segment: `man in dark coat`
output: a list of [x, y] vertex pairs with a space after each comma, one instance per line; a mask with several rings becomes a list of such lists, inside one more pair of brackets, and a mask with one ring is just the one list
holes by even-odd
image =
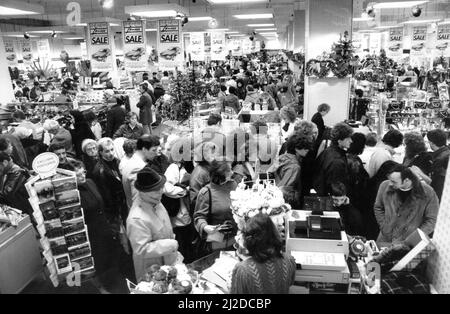
[[12, 134], [0, 134], [0, 152], [6, 152], [19, 167], [25, 168], [29, 168], [29, 163], [26, 152], [19, 138]]
[[140, 84], [140, 90], [142, 94], [139, 101], [136, 106], [140, 109], [139, 116], [139, 121], [143, 126], [144, 130], [144, 134], [151, 134], [151, 125], [153, 121], [152, 120], [152, 113], [151, 108], [153, 104], [152, 98], [149, 93], [150, 92], [148, 86], [149, 85], [145, 82], [144, 82]]
[[318, 196], [328, 196], [331, 191], [331, 184], [335, 182], [341, 182], [346, 186], [347, 192], [350, 192], [349, 186], [350, 174], [347, 161], [346, 152], [352, 142], [351, 137], [353, 133], [353, 129], [347, 124], [342, 122], [335, 125], [331, 132], [332, 145], [323, 152], [319, 157], [317, 161], [314, 188], [318, 194]]
[[120, 103], [116, 102], [112, 106], [108, 111], [107, 115], [106, 136], [111, 138], [124, 122], [126, 117], [126, 112], [124, 108], [122, 107]]
[[311, 121], [316, 124], [316, 125], [318, 129], [318, 137], [317, 135], [318, 146], [322, 142], [324, 133], [326, 128], [324, 123], [323, 116], [324, 116], [330, 111], [330, 107], [328, 104], [324, 103], [319, 105], [317, 111], [313, 116]]
[[450, 149], [447, 145], [447, 135], [445, 131], [440, 129], [436, 129], [428, 132], [427, 136], [430, 144], [430, 148], [433, 150], [432, 157], [433, 161], [431, 175], [431, 186], [435, 191], [439, 199], [441, 199], [444, 187], [446, 174], [449, 161], [450, 153]]

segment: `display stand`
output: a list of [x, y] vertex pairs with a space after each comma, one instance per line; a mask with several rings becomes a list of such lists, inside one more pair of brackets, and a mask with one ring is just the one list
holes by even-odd
[[33, 168], [39, 175], [31, 178], [25, 185], [29, 195], [29, 200], [33, 210], [33, 215], [36, 221], [41, 243], [52, 283], [56, 288], [70, 273], [79, 274], [94, 270], [94, 263], [83, 211], [80, 204], [80, 197], [74, 172], [56, 168], [58, 164], [58, 157], [52, 153], [43, 153], [35, 158], [33, 162]]

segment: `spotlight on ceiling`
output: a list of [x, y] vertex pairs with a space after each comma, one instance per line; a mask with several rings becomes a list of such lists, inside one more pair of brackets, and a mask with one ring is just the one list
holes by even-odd
[[56, 38], [57, 36], [56, 30], [55, 32], [53, 29], [51, 36], [52, 38]]
[[23, 36], [25, 39], [29, 39], [30, 37], [29, 33], [27, 32], [26, 31], [23, 35]]
[[368, 6], [366, 9], [366, 11], [367, 15], [371, 18], [374, 18], [376, 14], [375, 15], [375, 10], [372, 6]]
[[114, 0], [99, 0], [99, 2], [102, 7], [102, 8], [107, 9], [111, 9], [114, 5]]
[[413, 17], [419, 17], [421, 15], [422, 9], [420, 7], [416, 6], [417, 7], [412, 8], [412, 13]]
[[249, 37], [250, 41], [253, 41], [254, 40], [254, 36], [252, 35]]
[[214, 18], [208, 21], [208, 26], [211, 28], [216, 28], [218, 25], [218, 21]]
[[186, 17], [186, 16], [182, 18], [182, 22], [181, 25], [183, 26], [188, 23], [189, 20], [188, 17]]

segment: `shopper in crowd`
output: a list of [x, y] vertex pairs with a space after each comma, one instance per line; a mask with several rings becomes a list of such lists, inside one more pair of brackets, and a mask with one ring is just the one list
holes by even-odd
[[14, 163], [10, 155], [4, 152], [0, 152], [0, 203], [18, 209], [31, 216], [33, 212], [33, 210], [28, 200], [29, 196], [24, 186], [29, 177], [28, 172]]
[[68, 155], [65, 146], [61, 143], [54, 143], [56, 144], [51, 144], [48, 149], [48, 151], [53, 153], [57, 155], [59, 159], [59, 163], [58, 168], [64, 169], [67, 170], [74, 171], [74, 164], [76, 160], [72, 158], [67, 156]]
[[288, 294], [290, 286], [294, 285], [296, 268], [296, 263], [293, 257], [288, 254], [282, 252], [283, 243], [276, 227], [269, 216], [261, 213], [254, 216], [247, 221], [243, 230], [243, 245], [248, 252], [249, 258], [237, 264], [234, 268], [232, 274], [230, 294]]
[[326, 115], [330, 112], [331, 108], [328, 104], [324, 103], [322, 103], [317, 107], [317, 111], [313, 116], [311, 120], [314, 124], [315, 123], [318, 129], [318, 136], [317, 138], [319, 143], [321, 143], [323, 139], [324, 133], [326, 129], [326, 127], [323, 118]]
[[163, 77], [161, 79], [161, 84], [164, 90], [167, 91], [169, 90], [169, 86], [170, 82], [169, 73], [166, 71], [163, 72]]
[[294, 133], [295, 123], [297, 118], [297, 114], [294, 108], [289, 106], [285, 106], [280, 109], [281, 126], [282, 140], [286, 140]]
[[81, 160], [82, 156], [82, 144], [83, 140], [88, 139], [96, 140], [94, 135], [83, 114], [78, 110], [71, 110], [70, 113], [73, 118], [74, 123], [73, 124], [74, 128], [70, 130], [71, 136], [73, 140], [73, 144], [75, 149], [76, 158]]
[[233, 173], [229, 162], [225, 161], [214, 161], [211, 163], [210, 174], [211, 182], [204, 187], [199, 191], [193, 217], [196, 229], [200, 236], [209, 240], [212, 250], [223, 249], [232, 247], [237, 230], [231, 210], [231, 205], [230, 192], [235, 190], [237, 186], [236, 182], [232, 178]]
[[363, 219], [360, 210], [356, 208], [352, 205], [351, 201], [347, 194], [347, 190], [345, 186], [342, 182], [335, 182], [331, 184], [331, 195], [333, 202], [333, 210], [338, 212], [342, 220], [344, 227], [345, 232], [349, 235], [354, 236], [364, 236], [365, 234]]
[[277, 96], [279, 103], [281, 107], [288, 106], [294, 107], [297, 105], [298, 101], [297, 101], [287, 85], [283, 84], [279, 90], [277, 94]]
[[312, 142], [310, 138], [301, 135], [296, 133], [291, 136], [287, 139], [286, 153], [280, 156], [279, 159], [268, 171], [274, 173], [276, 185], [282, 190], [285, 201], [290, 204], [294, 208], [300, 208], [301, 206], [300, 202], [301, 198], [300, 194], [302, 190], [301, 183], [301, 164], [302, 160], [312, 148]]
[[231, 86], [229, 88], [229, 94], [224, 97], [222, 104], [222, 110], [224, 110], [228, 107], [233, 109], [236, 115], [237, 114], [238, 114], [241, 108], [238, 96], [237, 95], [237, 91], [235, 87]]
[[349, 173], [350, 177], [349, 178], [350, 189], [348, 190], [352, 192], [348, 194], [352, 203], [356, 208], [360, 209], [366, 207], [368, 204], [367, 196], [366, 194], [369, 178], [369, 176], [365, 169], [363, 164], [359, 156], [363, 153], [365, 147], [366, 139], [365, 135], [361, 133], [354, 133], [352, 136], [352, 142], [347, 152], [347, 158]]
[[50, 144], [63, 144], [66, 150], [66, 153], [74, 158], [76, 155], [73, 146], [72, 137], [71, 133], [63, 127], [55, 120], [49, 119], [45, 121], [43, 126], [46, 131], [50, 133], [53, 137], [50, 142]]
[[30, 91], [29, 98], [30, 96], [30, 101], [36, 102], [41, 100], [42, 92], [42, 90], [39, 82], [37, 81], [36, 80], [33, 84], [33, 88]]
[[17, 164], [19, 167], [29, 169], [29, 163], [26, 152], [20, 140], [16, 135], [10, 134], [0, 134], [0, 152], [4, 152], [10, 156], [15, 164]]
[[149, 91], [149, 95], [150, 93], [154, 93], [154, 88], [149, 79], [149, 75], [146, 71], [144, 74], [143, 72], [142, 79], [143, 81], [140, 83], [144, 82], [146, 83]]
[[96, 141], [91, 139], [85, 139], [82, 143], [82, 150], [83, 154], [81, 159], [85, 167], [86, 171], [86, 175], [88, 178], [92, 178], [94, 168], [98, 161], [98, 146]]
[[244, 101], [247, 102], [249, 102], [253, 104], [260, 104], [260, 100], [261, 100], [257, 89], [256, 91], [252, 85], [247, 85], [246, 91], [247, 89], [246, 97]]
[[243, 179], [244, 182], [256, 180], [256, 174], [250, 162], [250, 158], [249, 154], [250, 146], [249, 140], [251, 135], [242, 128], [235, 128], [227, 137], [227, 144], [226, 159], [231, 162], [231, 166], [233, 173], [232, 178], [239, 184]]
[[131, 158], [125, 162], [122, 160], [120, 169], [122, 176], [122, 182], [128, 208], [131, 208], [133, 201], [137, 194], [137, 192], [134, 187], [134, 182], [135, 182], [137, 173], [144, 168], [147, 164], [147, 162], [153, 160], [157, 156], [160, 146], [160, 141], [159, 137], [152, 135], [145, 135], [137, 140], [136, 146], [136, 150]]
[[380, 234], [376, 242], [397, 243], [403, 241], [419, 227], [425, 234], [429, 235], [434, 231], [439, 207], [439, 201], [437, 196], [433, 189], [427, 184], [419, 179], [411, 169], [402, 165], [395, 167], [388, 176], [389, 179], [381, 184], [378, 192], [374, 208], [375, 215], [380, 229]]
[[168, 156], [166, 156], [163, 152], [163, 147], [165, 146], [162, 140], [158, 137], [157, 137], [160, 143], [160, 144], [157, 148], [156, 155], [153, 159], [149, 159], [147, 165], [149, 167], [156, 171], [158, 174], [163, 175], [167, 169], [170, 164]]
[[262, 104], [267, 103], [268, 109], [269, 110], [274, 110], [278, 108], [279, 109], [275, 100], [267, 90], [267, 88], [266, 86], [260, 87], [262, 86], [258, 84], [254, 84], [253, 86], [255, 90], [260, 90], [260, 92], [259, 96], [261, 100]]
[[155, 83], [154, 89], [154, 93], [155, 101], [159, 100], [159, 99], [165, 95], [165, 91], [162, 86], [161, 83], [157, 82], [159, 83]]
[[403, 140], [403, 135], [400, 131], [396, 130], [390, 130], [382, 137], [382, 142], [378, 144], [370, 159], [368, 166], [368, 172], [370, 177], [372, 177], [376, 174], [383, 163], [389, 160], [393, 160], [393, 156], [395, 153], [394, 149], [398, 147], [402, 144]]
[[153, 121], [152, 118], [152, 108], [153, 104], [152, 99], [149, 94], [148, 86], [145, 82], [140, 84], [140, 90], [142, 94], [139, 101], [136, 106], [140, 109], [139, 114], [139, 121], [142, 125], [144, 129], [144, 133], [147, 134], [151, 134], [151, 126], [150, 126]]
[[376, 146], [378, 141], [378, 137], [376, 133], [375, 132], [371, 132], [366, 135], [366, 144], [363, 153], [359, 156], [363, 164], [366, 171], [368, 172], [368, 166], [370, 159], [372, 155], [376, 149]]
[[26, 119], [25, 113], [21, 110], [15, 110], [12, 115], [12, 116], [14, 120], [18, 124], [16, 128], [24, 128], [28, 130], [31, 130], [33, 137], [33, 139], [38, 140], [42, 140], [42, 132], [38, 132], [38, 126], [30, 121]]
[[369, 100], [364, 98], [363, 96], [364, 94], [363, 90], [359, 88], [355, 90], [355, 94], [356, 96], [353, 100], [353, 106], [351, 114], [351, 118], [357, 121], [361, 121], [365, 126], [368, 123], [367, 112], [370, 102]]
[[128, 211], [126, 207], [126, 200], [122, 185], [121, 175], [119, 169], [119, 160], [114, 155], [114, 144], [111, 138], [103, 138], [98, 141], [99, 160], [95, 166], [93, 172], [93, 179], [97, 186], [105, 204], [105, 213], [111, 228], [115, 236], [119, 238], [123, 229], [122, 225], [126, 218]]
[[294, 81], [294, 76], [293, 78], [292, 74], [286, 74], [283, 78], [283, 84], [288, 87], [288, 91], [292, 94], [292, 97], [295, 103], [298, 98], [298, 96], [296, 91]]
[[250, 161], [258, 164], [259, 168], [259, 172], [266, 173], [271, 164], [275, 161], [277, 153], [277, 146], [275, 140], [271, 138], [268, 134], [268, 125], [263, 121], [259, 120], [252, 123], [251, 132], [251, 136], [249, 140], [249, 155]]
[[450, 149], [447, 145], [448, 135], [444, 130], [438, 129], [428, 131], [427, 136], [428, 140], [431, 150], [433, 151], [432, 156], [431, 181], [431, 185], [435, 191], [439, 199], [441, 200], [444, 187], [445, 181], [450, 155]]
[[351, 193], [350, 188], [350, 173], [346, 153], [352, 142], [353, 128], [343, 122], [342, 122], [335, 125], [331, 131], [331, 146], [326, 149], [318, 158], [315, 178], [314, 187], [319, 196], [327, 196], [331, 191], [331, 183], [336, 182], [342, 182], [346, 187], [348, 192]]
[[236, 94], [239, 99], [244, 100], [246, 97], [247, 92], [246, 91], [246, 86], [244, 84], [243, 78], [242, 80], [241, 78], [237, 80], [237, 83]]
[[207, 127], [200, 132], [201, 138], [196, 140], [195, 146], [201, 143], [207, 142], [211, 142], [215, 144], [219, 150], [217, 153], [220, 155], [225, 155], [226, 143], [227, 139], [226, 138], [222, 131], [222, 118], [220, 114], [211, 113], [207, 121]]
[[123, 125], [116, 131], [113, 137], [114, 138], [123, 137], [129, 139], [137, 140], [139, 138], [143, 135], [144, 135], [144, 129], [138, 122], [138, 115], [134, 112], [129, 112], [127, 115], [127, 119]]
[[279, 102], [278, 95], [278, 90], [277, 83], [278, 85], [278, 80], [276, 77], [272, 77], [269, 84], [266, 88], [266, 90], [273, 99], [277, 102], [277, 106], [280, 107], [281, 107]]
[[164, 185], [166, 181], [165, 177], [160, 175], [146, 166], [145, 168], [137, 173], [136, 180], [134, 184], [138, 194], [134, 201], [127, 220], [127, 234], [130, 241], [133, 252], [133, 259], [137, 282], [142, 279], [146, 271], [154, 264], [163, 265], [171, 265], [175, 263], [177, 259], [178, 242], [174, 238], [171, 222], [166, 210], [161, 203], [161, 198], [163, 194]]
[[101, 138], [102, 138], [102, 128], [99, 122], [98, 122], [96, 114], [92, 111], [90, 110], [85, 113], [85, 118], [93, 133], [95, 135], [95, 139], [98, 140]]
[[432, 155], [427, 150], [424, 138], [420, 133], [416, 132], [410, 132], [405, 134], [404, 138], [405, 150], [405, 156], [403, 164], [408, 167], [413, 167], [413, 171], [423, 179], [427, 181], [428, 185], [431, 181], [430, 177], [432, 169]]
[[233, 88], [237, 89], [237, 84], [236, 77], [234, 74], [226, 83], [227, 88], [233, 87]]
[[119, 102], [115, 99], [112, 105], [107, 112], [106, 129], [105, 135], [108, 137], [113, 137], [114, 134], [124, 122], [125, 120], [126, 115], [126, 111], [120, 102]]
[[195, 148], [194, 161], [196, 165], [191, 175], [189, 184], [190, 188], [191, 214], [194, 209], [199, 191], [210, 182], [210, 175], [211, 163], [215, 160], [218, 155], [216, 152], [217, 150], [217, 146], [210, 142], [205, 142]]
[[110, 278], [114, 271], [118, 270], [120, 258], [120, 242], [114, 236], [109, 227], [105, 213], [105, 208], [103, 199], [94, 181], [86, 177], [86, 170], [81, 162], [74, 163], [74, 171], [76, 172], [77, 184], [80, 195], [80, 201], [83, 209], [85, 222], [87, 226], [89, 240], [91, 247], [92, 255], [94, 259], [96, 275], [94, 279], [94, 285], [98, 288], [101, 293], [110, 293], [107, 289]]
[[[179, 138], [171, 141], [167, 148], [171, 153], [169, 158], [171, 163], [164, 174], [167, 180], [164, 186], [164, 196], [162, 202], [169, 214], [174, 233], [179, 244], [179, 251], [184, 257], [184, 261], [188, 263], [193, 261], [192, 247], [193, 235], [192, 220], [189, 211], [190, 202], [189, 197], [189, 183], [190, 175], [185, 167], [187, 161], [177, 158], [184, 155], [184, 147], [183, 143], [185, 139]], [[172, 148], [177, 149], [173, 152]]]

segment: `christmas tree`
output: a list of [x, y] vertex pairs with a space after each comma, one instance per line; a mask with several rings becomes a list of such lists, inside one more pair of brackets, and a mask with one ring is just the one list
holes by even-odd
[[345, 77], [352, 73], [352, 69], [351, 62], [353, 58], [353, 54], [354, 50], [351, 39], [349, 39], [349, 35], [346, 30], [343, 37], [342, 34], [338, 42], [333, 44], [332, 49], [332, 53], [331, 51], [330, 58], [334, 61], [332, 64], [331, 69], [333, 73], [336, 77], [341, 78]]

